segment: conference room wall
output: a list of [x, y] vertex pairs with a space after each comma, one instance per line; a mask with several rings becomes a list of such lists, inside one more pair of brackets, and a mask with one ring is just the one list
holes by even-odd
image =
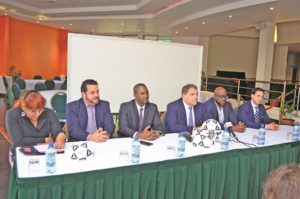
[[258, 51], [259, 42], [258, 38], [245, 37], [225, 36], [212, 36], [210, 38], [208, 52], [207, 70], [207, 74], [215, 76], [217, 70], [229, 71], [242, 72], [246, 72], [246, 78], [256, 78], [256, 71]]
[[[56, 75], [66, 74], [67, 50], [67, 30], [56, 29], [33, 23], [23, 21], [11, 18], [3, 23], [0, 23], [0, 29], [4, 28], [8, 28], [9, 38], [8, 44], [5, 50], [9, 52], [9, 56], [5, 55], [8, 65], [2, 66], [5, 68], [1, 72], [8, 75], [9, 66], [15, 65], [17, 70], [22, 72], [23, 77], [27, 79], [32, 78], [35, 74], [39, 74], [43, 76], [43, 78], [51, 78]], [[2, 35], [0, 35], [2, 41], [4, 40]]]

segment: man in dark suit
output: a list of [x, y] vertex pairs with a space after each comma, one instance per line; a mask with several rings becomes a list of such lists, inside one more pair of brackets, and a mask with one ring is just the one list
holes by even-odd
[[136, 132], [140, 139], [152, 140], [158, 138], [163, 129], [160, 119], [158, 110], [155, 104], [149, 102], [149, 93], [147, 88], [145, 84], [141, 83], [134, 86], [133, 91], [134, 99], [128, 102], [122, 103], [120, 107], [119, 114], [120, 136], [131, 137], [135, 135]]
[[277, 130], [280, 128], [279, 127], [276, 123], [272, 122], [271, 121], [266, 112], [263, 103], [264, 90], [260, 88], [254, 88], [251, 92], [251, 100], [245, 103], [239, 107], [238, 112], [238, 119], [245, 123], [246, 127], [251, 128], [256, 128], [256, 129], [260, 128], [262, 124], [264, 125], [266, 129], [273, 130]]
[[217, 87], [214, 91], [214, 97], [204, 103], [203, 105], [205, 108], [205, 112], [204, 116], [205, 120], [210, 119], [214, 119], [218, 121], [221, 125], [222, 129], [224, 128], [224, 124], [227, 122], [231, 122], [233, 126], [232, 129], [236, 132], [244, 132], [245, 130], [245, 126], [242, 122], [238, 122], [234, 112], [232, 106], [227, 100], [228, 99], [227, 92], [224, 87]]
[[182, 87], [182, 94], [181, 98], [168, 104], [167, 107], [166, 118], [165, 122], [166, 128], [165, 133], [177, 133], [185, 131], [192, 133], [194, 127], [200, 126], [204, 120], [203, 116], [202, 105], [198, 101], [198, 87], [193, 84], [188, 84]]
[[82, 82], [81, 89], [82, 98], [78, 100], [71, 102], [67, 105], [67, 124], [70, 135], [70, 140], [81, 141], [87, 140], [90, 141], [99, 142], [103, 142], [110, 138], [113, 133], [115, 128], [112, 117], [109, 105], [109, 102], [99, 99], [99, 90], [97, 81], [90, 79], [88, 79]]

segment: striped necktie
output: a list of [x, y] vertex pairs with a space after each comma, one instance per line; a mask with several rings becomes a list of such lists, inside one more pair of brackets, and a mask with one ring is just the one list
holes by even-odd
[[260, 123], [259, 118], [259, 112], [258, 107], [255, 107], [255, 115], [254, 113], [255, 118], [255, 122], [259, 124]]

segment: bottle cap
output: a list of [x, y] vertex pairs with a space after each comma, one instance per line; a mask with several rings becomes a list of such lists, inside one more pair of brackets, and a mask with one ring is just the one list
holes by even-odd
[[53, 147], [54, 144], [53, 141], [49, 142], [48, 145], [49, 147]]

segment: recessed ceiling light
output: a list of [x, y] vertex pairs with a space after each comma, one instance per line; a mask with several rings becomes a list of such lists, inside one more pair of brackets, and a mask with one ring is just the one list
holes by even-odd
[[4, 6], [0, 6], [0, 10], [5, 10], [8, 9]]
[[124, 22], [120, 22], [122, 23], [119, 25], [124, 26]]
[[234, 16], [230, 15], [227, 17], [231, 18]]
[[17, 11], [14, 9], [10, 9], [10, 12], [15, 13]]
[[64, 26], [62, 26], [61, 29], [64, 29]]
[[188, 30], [188, 27], [186, 25], [185, 30]]
[[141, 32], [141, 29], [138, 29], [138, 32]]
[[4, 13], [4, 15], [9, 15], [6, 13]]
[[271, 7], [268, 9], [273, 10], [274, 10], [274, 7]]
[[205, 25], [207, 23], [204, 21], [202, 21], [202, 25]]
[[176, 31], [175, 34], [178, 34], [178, 31]]
[[91, 29], [91, 32], [94, 32], [94, 29]]
[[36, 21], [36, 23], [39, 23], [39, 21]]
[[74, 24], [70, 23], [69, 26], [72, 26]]

